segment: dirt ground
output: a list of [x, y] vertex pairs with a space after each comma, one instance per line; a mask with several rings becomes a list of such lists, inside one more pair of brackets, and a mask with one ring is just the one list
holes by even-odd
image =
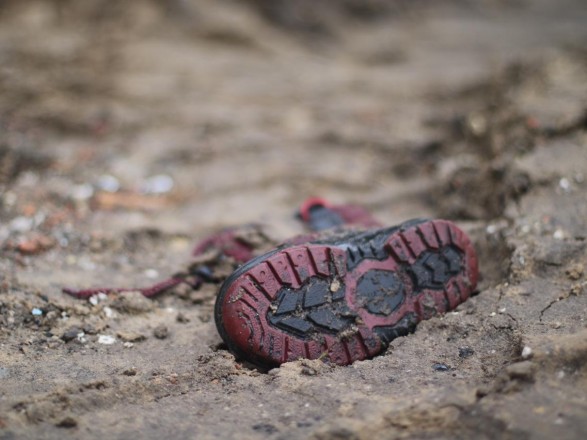
[[[583, 0], [308, 1], [146, 0], [115, 2], [104, 0], [0, 0], [0, 439], [35, 438], [436, 439], [586, 439], [587, 433], [587, 7]], [[175, 290], [148, 301], [136, 293], [80, 300], [63, 295], [61, 287], [145, 286], [186, 267], [193, 243], [218, 228], [262, 220], [276, 241], [303, 231], [293, 216], [296, 206], [309, 195], [365, 205], [387, 224], [422, 216], [451, 218], [470, 234], [480, 255], [482, 279], [478, 294], [449, 314], [421, 323], [414, 334], [395, 340], [383, 356], [339, 368], [317, 361], [296, 361], [265, 373], [241, 364], [222, 346], [211, 313], [218, 284], [207, 284], [197, 291]]]

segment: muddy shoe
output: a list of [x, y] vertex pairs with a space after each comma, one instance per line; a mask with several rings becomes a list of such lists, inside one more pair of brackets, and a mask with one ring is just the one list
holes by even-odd
[[215, 317], [218, 330], [229, 349], [242, 359], [264, 367], [269, 367], [300, 358], [321, 359], [340, 365], [345, 365], [381, 354], [395, 337], [405, 335], [414, 329], [418, 322], [453, 309], [468, 298], [475, 289], [478, 276], [477, 257], [468, 237], [452, 223], [442, 220], [412, 220], [396, 227], [358, 232], [338, 232], [324, 239], [302, 244], [282, 246], [243, 265], [224, 282], [216, 302]]

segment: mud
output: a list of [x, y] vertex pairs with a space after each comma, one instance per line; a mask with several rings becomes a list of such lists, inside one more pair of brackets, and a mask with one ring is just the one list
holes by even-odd
[[[549, 1], [323, 2], [315, 11], [313, 2], [160, 1], [138, 0], [133, 2], [2, 0], [0, 12], [0, 438], [250, 438], [379, 439], [442, 438], [583, 439], [587, 434], [587, 246], [587, 51], [587, 8], [580, 0]], [[212, 316], [218, 281], [206, 283], [198, 290], [178, 289], [148, 301], [136, 292], [80, 301], [61, 294], [61, 287], [145, 286], [188, 267], [193, 242], [222, 227], [261, 221], [275, 242], [303, 231], [292, 211], [308, 195], [321, 195], [336, 202], [361, 202], [389, 225], [414, 217], [450, 217], [470, 234], [479, 252], [482, 278], [478, 294], [449, 314], [420, 323], [415, 333], [395, 340], [384, 355], [346, 367], [334, 367], [318, 361], [297, 361], [265, 373], [237, 362], [221, 343]]]

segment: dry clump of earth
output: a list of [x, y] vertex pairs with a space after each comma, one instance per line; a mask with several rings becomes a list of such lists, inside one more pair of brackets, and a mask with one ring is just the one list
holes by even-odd
[[[583, 439], [587, 434], [587, 73], [587, 9], [582, 1], [353, 1], [241, 1], [22, 1], [0, 0], [0, 439], [35, 438], [176, 438], [264, 438], [365, 439], [442, 438]], [[223, 227], [260, 222], [275, 242], [303, 231], [293, 214], [296, 206], [308, 195], [363, 204], [385, 223], [394, 224], [411, 217], [445, 217], [455, 221], [470, 234], [480, 255], [482, 279], [478, 294], [452, 312], [421, 323], [414, 334], [395, 340], [384, 355], [342, 368], [303, 359], [263, 373], [235, 359], [222, 345], [211, 317], [219, 280], [211, 280], [197, 290], [177, 289], [149, 300], [136, 292], [77, 300], [61, 293], [62, 287], [129, 286], [144, 287], [188, 267], [192, 243]]]

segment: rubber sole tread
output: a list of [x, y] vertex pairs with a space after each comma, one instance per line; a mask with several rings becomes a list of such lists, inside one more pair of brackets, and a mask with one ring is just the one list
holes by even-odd
[[269, 367], [300, 358], [322, 358], [333, 363], [344, 365], [379, 354], [396, 338], [414, 330], [418, 322], [453, 309], [470, 296], [476, 285], [478, 274], [476, 255], [469, 239], [456, 225], [444, 220], [428, 221], [417, 219], [392, 228], [342, 234], [336, 237], [300, 245], [282, 247], [255, 259], [241, 267], [223, 284], [216, 303], [215, 316], [219, 332], [231, 351], [241, 358], [265, 367]]

